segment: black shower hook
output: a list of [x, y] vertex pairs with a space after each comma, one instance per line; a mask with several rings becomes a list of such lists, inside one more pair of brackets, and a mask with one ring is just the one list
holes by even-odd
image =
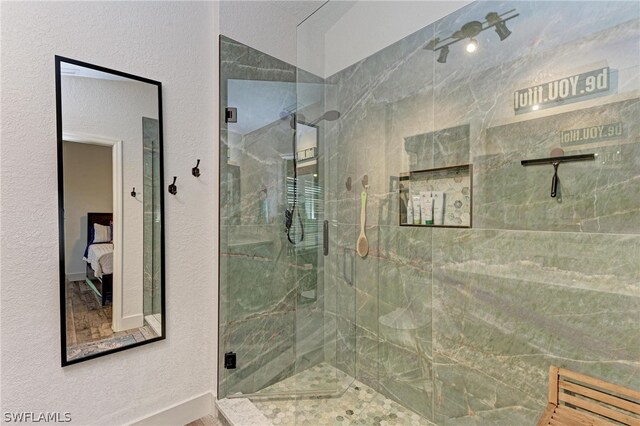
[[176, 195], [177, 193], [177, 186], [175, 185], [177, 177], [178, 176], [174, 176], [173, 179], [173, 183], [169, 185], [168, 190], [169, 193], [173, 195]]
[[197, 159], [197, 163], [195, 167], [193, 168], [192, 169], [192, 175], [196, 177], [199, 177], [200, 175], [200, 168], [199, 170], [200, 159]]
[[136, 195], [135, 187], [133, 187], [133, 190], [131, 192], [131, 196], [135, 198], [137, 194]]

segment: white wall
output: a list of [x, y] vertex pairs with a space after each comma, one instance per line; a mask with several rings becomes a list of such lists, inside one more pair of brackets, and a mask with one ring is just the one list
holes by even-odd
[[[217, 226], [217, 17], [216, 4], [195, 2], [1, 2], [1, 64], [0, 194], [1, 200], [0, 235], [1, 411], [69, 411], [75, 425], [120, 425], [215, 389]], [[66, 56], [162, 81], [166, 180], [178, 175], [178, 195], [165, 194], [167, 340], [61, 369], [58, 288], [58, 251], [56, 138], [54, 54]], [[197, 179], [189, 174], [199, 157], [202, 176]]]
[[[371, 1], [359, 0], [336, 20], [336, 16], [331, 16], [330, 20], [336, 23], [324, 34], [325, 53], [325, 77], [330, 76], [343, 69], [365, 58], [470, 3], [468, 0], [408, 1]], [[331, 15], [331, 8], [339, 8], [341, 1], [328, 3], [311, 21], [321, 29], [324, 25], [319, 23], [322, 19], [322, 14]]]
[[[143, 229], [143, 134], [142, 117], [158, 119], [158, 104], [157, 87], [151, 84], [135, 81], [109, 80], [81, 77], [62, 76], [62, 86], [63, 133], [87, 134], [122, 141], [122, 223], [113, 225], [123, 229], [122, 253], [122, 293], [121, 314], [122, 318], [143, 316]], [[139, 194], [134, 198], [129, 195], [134, 186]]]
[[220, 33], [237, 41], [292, 64], [296, 64], [296, 48], [295, 29], [298, 22], [295, 17], [274, 6], [272, 1], [227, 1], [220, 1]]
[[66, 142], [63, 145], [63, 155], [65, 160], [64, 177], [65, 233], [65, 269], [66, 275], [84, 275], [86, 271], [86, 262], [82, 260], [87, 243], [87, 212], [112, 212], [113, 200], [112, 160], [110, 147], [89, 144]]

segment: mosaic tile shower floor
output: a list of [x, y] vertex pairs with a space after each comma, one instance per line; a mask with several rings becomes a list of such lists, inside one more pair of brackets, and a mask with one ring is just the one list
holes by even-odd
[[352, 425], [362, 425], [379, 426], [390, 425], [425, 426], [434, 424], [399, 404], [387, 398], [370, 387], [346, 375], [327, 364], [323, 363], [304, 371], [264, 389], [261, 393], [279, 392], [286, 389], [309, 390], [316, 389], [327, 390], [327, 380], [331, 385], [348, 386], [347, 390], [338, 397], [283, 399], [252, 399], [253, 404], [275, 425], [283, 426]]

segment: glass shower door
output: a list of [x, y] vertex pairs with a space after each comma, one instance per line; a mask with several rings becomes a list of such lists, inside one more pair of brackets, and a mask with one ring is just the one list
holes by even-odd
[[325, 335], [321, 269], [324, 198], [318, 154], [320, 137], [319, 127], [297, 117], [296, 67], [221, 35], [220, 40], [220, 237], [219, 352], [219, 397], [260, 397], [332, 394], [336, 389], [336, 371], [323, 369], [325, 356]]

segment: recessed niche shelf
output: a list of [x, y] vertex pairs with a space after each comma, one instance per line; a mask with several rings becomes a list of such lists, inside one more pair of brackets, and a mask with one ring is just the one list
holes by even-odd
[[[461, 165], [408, 172], [400, 175], [399, 196], [399, 226], [462, 228], [472, 228], [472, 164]], [[430, 207], [420, 208], [420, 213], [417, 213], [416, 205], [422, 207], [423, 202]], [[412, 217], [408, 219], [408, 215], [413, 211]], [[442, 203], [438, 199], [442, 197]]]

